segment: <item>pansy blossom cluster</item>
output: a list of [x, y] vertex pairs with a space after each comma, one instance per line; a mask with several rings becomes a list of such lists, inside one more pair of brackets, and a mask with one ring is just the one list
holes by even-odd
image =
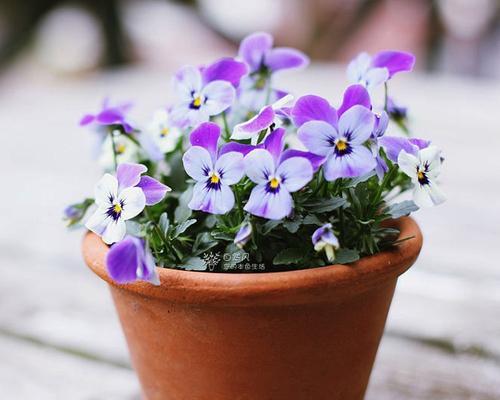
[[[409, 137], [406, 109], [389, 96], [389, 83], [396, 75], [413, 70], [414, 56], [406, 52], [384, 51], [371, 56], [363, 52], [349, 64], [347, 75], [350, 83], [337, 103], [313, 93], [297, 97], [275, 86], [275, 76], [289, 69], [303, 68], [309, 63], [307, 56], [296, 49], [273, 47], [273, 39], [268, 33], [255, 33], [243, 39], [237, 57], [220, 59], [208, 65], [183, 67], [173, 76], [174, 103], [157, 110], [149, 121], [136, 124], [130, 116], [130, 103], [113, 104], [107, 99], [99, 112], [85, 115], [80, 123], [97, 133], [99, 157], [106, 172], [96, 185], [93, 197], [68, 207], [64, 216], [71, 226], [83, 221], [87, 229], [100, 236], [109, 247], [107, 265], [110, 276], [120, 283], [144, 280], [157, 284], [159, 280], [156, 266], [189, 270], [241, 271], [242, 262], [263, 264], [266, 271], [287, 270], [353, 262], [363, 256], [373, 254], [406, 239], [385, 221], [407, 215], [421, 207], [436, 206], [445, 200], [437, 182], [443, 160], [440, 149], [426, 139]], [[385, 99], [381, 105], [376, 102], [377, 91]]]

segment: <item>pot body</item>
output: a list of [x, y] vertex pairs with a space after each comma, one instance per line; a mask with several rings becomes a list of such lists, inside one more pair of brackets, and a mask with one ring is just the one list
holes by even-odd
[[[397, 250], [366, 258], [349, 266], [335, 266], [290, 272], [250, 274], [215, 274], [161, 269], [161, 287], [152, 287], [146, 284], [116, 285], [107, 279], [103, 264], [106, 249], [101, 247], [94, 258], [84, 251], [88, 265], [110, 283], [111, 291], [129, 347], [133, 365], [139, 377], [145, 400], [359, 400], [363, 399], [399, 274], [415, 261], [421, 246], [420, 230], [412, 220], [404, 219], [416, 233], [413, 243], [404, 242]], [[96, 238], [89, 234], [85, 240], [84, 247]]]

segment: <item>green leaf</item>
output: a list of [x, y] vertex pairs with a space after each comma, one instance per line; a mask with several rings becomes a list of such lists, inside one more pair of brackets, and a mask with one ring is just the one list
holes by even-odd
[[346, 185], [345, 184], [344, 188], [353, 188], [357, 186], [359, 184], [365, 182], [375, 175], [375, 171], [371, 171], [371, 172], [365, 175], [352, 179], [350, 179]]
[[136, 221], [131, 220], [127, 220], [126, 223], [126, 231], [129, 235], [137, 237], [141, 237], [145, 236], [145, 233], [141, 224]]
[[322, 199], [308, 202], [304, 204], [304, 207], [310, 210], [315, 213], [323, 213], [332, 211], [346, 204], [346, 200], [341, 197], [335, 197], [327, 199]]
[[266, 235], [283, 222], [281, 221], [283, 220], [269, 220], [263, 225], [262, 226], [262, 235]]
[[288, 248], [281, 251], [275, 256], [273, 260], [273, 264], [278, 265], [288, 265], [297, 263], [301, 261], [304, 257], [305, 253], [303, 249], [296, 247]]
[[207, 266], [205, 261], [199, 257], [191, 257], [183, 264], [178, 267], [185, 269], [186, 270], [198, 271], [202, 271], [207, 269]]
[[356, 261], [360, 259], [359, 253], [357, 250], [351, 249], [339, 249], [336, 253], [334, 263], [337, 264], [344, 264], [351, 263]]
[[323, 224], [316, 215], [310, 214], [310, 215], [305, 216], [302, 223], [305, 225], [315, 225], [319, 226], [323, 225]]
[[394, 204], [392, 204], [383, 211], [388, 214], [395, 219], [404, 216], [408, 215], [413, 212], [417, 211], [419, 208], [413, 201], [409, 200]]
[[197, 220], [195, 219], [190, 219], [183, 222], [177, 226], [174, 233], [173, 238], [176, 238], [183, 233], [191, 226], [197, 222]]
[[192, 210], [188, 206], [189, 201], [192, 197], [192, 187], [189, 187], [186, 191], [185, 190], [179, 198], [179, 203], [178, 207], [174, 210], [174, 219], [176, 223], [181, 223], [187, 220], [192, 214]]
[[291, 220], [287, 220], [283, 221], [283, 226], [291, 233], [296, 233], [299, 229], [302, 222], [303, 221], [299, 218], [300, 219]]
[[213, 231], [215, 232], [211, 232], [212, 239], [213, 238], [217, 240], [221, 240], [228, 241], [232, 242], [234, 239], [234, 235], [229, 234], [224, 232], [218, 231]]
[[161, 214], [159, 221], [159, 226], [162, 232], [165, 237], [168, 237], [168, 231], [170, 226], [170, 222], [168, 216], [169, 215], [165, 212]]

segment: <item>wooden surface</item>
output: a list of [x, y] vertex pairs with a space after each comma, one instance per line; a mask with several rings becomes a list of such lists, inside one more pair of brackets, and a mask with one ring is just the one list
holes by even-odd
[[[0, 167], [2, 171], [0, 249], [0, 398], [21, 400], [86, 399], [92, 400], [139, 399], [138, 383], [130, 367], [124, 341], [105, 285], [84, 267], [79, 250], [81, 232], [68, 234], [60, 220], [61, 211], [65, 205], [91, 193], [100, 172], [90, 157], [91, 134], [75, 126], [82, 113], [98, 106], [101, 95], [114, 94], [118, 98], [132, 98], [140, 104], [138, 115], [168, 100], [169, 71], [153, 71], [136, 68], [77, 79], [57, 79], [30, 69], [12, 72], [2, 78], [0, 96], [0, 124], [3, 138], [0, 148]], [[396, 88], [400, 100], [411, 107], [413, 125], [417, 134], [430, 138], [445, 150], [446, 160], [442, 181], [449, 200], [439, 208], [420, 211], [417, 216], [425, 236], [424, 249], [415, 267], [400, 279], [367, 396], [368, 400], [425, 399], [500, 399], [500, 272], [499, 268], [500, 212], [500, 132], [498, 127], [500, 99], [500, 85], [457, 78], [416, 76], [398, 80]], [[308, 90], [337, 100], [345, 83], [342, 73], [330, 66], [314, 66], [308, 71], [282, 78], [299, 94]]]

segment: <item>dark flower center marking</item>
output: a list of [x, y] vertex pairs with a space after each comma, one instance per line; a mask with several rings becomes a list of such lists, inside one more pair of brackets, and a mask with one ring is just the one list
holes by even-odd
[[220, 190], [221, 184], [221, 176], [216, 172], [212, 172], [209, 176], [206, 185], [207, 188], [213, 190]]
[[272, 177], [268, 182], [266, 186], [266, 191], [274, 194], [275, 193], [279, 192], [281, 183], [281, 179], [277, 177]]
[[108, 209], [106, 213], [109, 217], [113, 218], [113, 220], [117, 221], [120, 217], [120, 216], [123, 211], [124, 203], [122, 200], [119, 202], [111, 205]]
[[426, 171], [428, 170], [422, 171], [418, 166], [417, 168], [417, 179], [420, 184], [420, 185], [424, 185], [429, 184], [429, 180], [426, 174]]
[[206, 101], [206, 99], [199, 95], [197, 96], [196, 97], [194, 92], [192, 93], [193, 99], [189, 106], [192, 109], [198, 110]]
[[350, 145], [346, 140], [342, 139], [338, 139], [333, 143], [334, 149], [334, 151], [337, 156], [343, 156], [351, 153], [352, 149]]
[[165, 137], [168, 135], [169, 131], [170, 131], [168, 127], [163, 127], [165, 128], [162, 128], [160, 132], [160, 136], [164, 138]]

